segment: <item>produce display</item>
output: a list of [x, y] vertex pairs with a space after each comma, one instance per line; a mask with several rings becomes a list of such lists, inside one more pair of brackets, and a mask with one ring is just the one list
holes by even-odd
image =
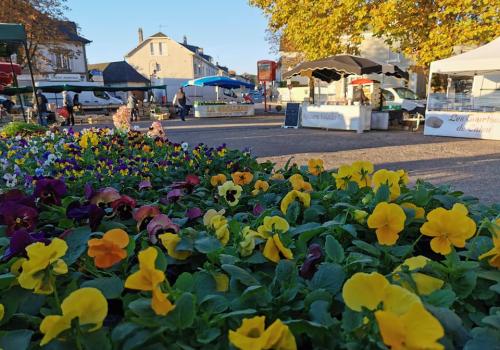
[[282, 169], [269, 162], [258, 162], [250, 153], [221, 147], [169, 143], [160, 124], [152, 127], [148, 135], [124, 126], [120, 129], [87, 129], [80, 132], [18, 129], [17, 136], [0, 131], [0, 348], [5, 349], [259, 349], [493, 349], [500, 344], [500, 204], [485, 205], [459, 192], [417, 180], [412, 186], [405, 170], [375, 169], [370, 162], [356, 160], [328, 171], [320, 159], [310, 159], [307, 165], [286, 164]]

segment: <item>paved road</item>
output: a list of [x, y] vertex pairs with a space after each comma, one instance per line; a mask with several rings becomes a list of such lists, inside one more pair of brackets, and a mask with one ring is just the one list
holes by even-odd
[[[353, 132], [341, 131], [329, 131], [318, 129], [282, 129], [281, 125], [283, 117], [279, 115], [261, 117], [208, 119], [200, 120], [190, 119], [186, 122], [171, 120], [163, 122], [170, 139], [175, 142], [185, 141], [191, 144], [202, 142], [212, 146], [226, 142], [230, 147], [242, 149], [249, 148], [253, 154], [262, 159], [269, 159], [279, 165], [284, 164], [291, 156], [299, 164], [305, 164], [310, 157], [319, 157], [325, 160], [327, 167], [336, 167], [342, 164], [362, 159], [371, 161], [378, 167], [386, 167], [392, 169], [406, 168], [413, 179], [421, 178], [436, 184], [449, 183], [456, 189], [478, 197], [487, 203], [500, 202], [500, 141], [479, 140], [425, 136], [421, 133], [394, 130], [388, 131], [372, 131], [360, 135]], [[140, 122], [139, 127], [148, 127], [150, 123]]]

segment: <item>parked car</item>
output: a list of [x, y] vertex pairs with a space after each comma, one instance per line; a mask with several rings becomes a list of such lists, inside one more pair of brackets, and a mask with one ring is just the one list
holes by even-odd
[[253, 102], [256, 103], [262, 103], [263, 101], [263, 97], [262, 93], [256, 90], [250, 90], [248, 93], [252, 99]]
[[423, 114], [425, 114], [426, 100], [419, 97], [416, 93], [409, 89], [404, 87], [390, 87], [388, 88], [382, 89], [382, 93], [383, 103], [384, 107], [396, 106], [400, 106], [402, 110], [413, 113], [416, 112]]

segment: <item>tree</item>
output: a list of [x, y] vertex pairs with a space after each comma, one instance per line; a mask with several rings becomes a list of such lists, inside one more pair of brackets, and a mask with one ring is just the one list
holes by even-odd
[[358, 48], [363, 39], [363, 33], [370, 32], [383, 39], [393, 50], [402, 52], [414, 61], [417, 66], [426, 67], [434, 60], [450, 56], [456, 45], [476, 45], [485, 43], [500, 35], [500, 0], [317, 0], [302, 0], [298, 1], [280, 0], [250, 0], [251, 5], [261, 8], [269, 19], [269, 30], [282, 36], [309, 59], [316, 59], [340, 53], [358, 53]]
[[[41, 49], [42, 45], [52, 53], [66, 53], [63, 43], [65, 38], [60, 29], [65, 18], [63, 13], [66, 9], [65, 0], [0, 0], [0, 22], [7, 23], [19, 23], [24, 25], [26, 30], [28, 42], [28, 49], [33, 65], [34, 70], [38, 71], [39, 66], [44, 62], [48, 62], [46, 56], [42, 54]], [[18, 61], [22, 66], [26, 65], [26, 54], [22, 48], [18, 55]]]

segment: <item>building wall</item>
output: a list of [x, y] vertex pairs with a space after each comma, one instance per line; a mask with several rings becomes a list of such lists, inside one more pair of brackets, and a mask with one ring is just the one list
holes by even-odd
[[[175, 78], [192, 79], [194, 76], [194, 67], [193, 58], [194, 54], [174, 41], [168, 38], [149, 38], [146, 43], [130, 56], [126, 56], [125, 60], [131, 65], [140, 73], [149, 79], [156, 68], [156, 78]], [[160, 52], [160, 43], [161, 45], [161, 55]], [[152, 44], [153, 49], [150, 48]]]

